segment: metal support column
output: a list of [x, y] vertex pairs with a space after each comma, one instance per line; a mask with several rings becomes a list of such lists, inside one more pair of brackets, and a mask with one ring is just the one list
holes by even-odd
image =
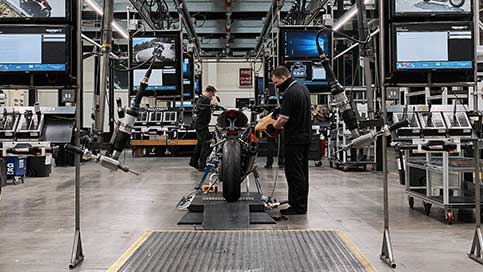
[[[81, 34], [82, 34], [82, 0], [75, 1], [76, 5], [76, 11], [75, 34], [77, 49], [77, 59], [76, 66], [77, 64], [76, 93], [76, 110], [75, 135], [75, 145], [80, 146], [80, 130], [82, 127], [81, 119], [82, 109], [82, 103], [83, 67], [82, 49], [83, 49]], [[69, 268], [72, 269], [78, 266], [84, 259], [81, 236], [80, 223], [80, 155], [75, 154], [75, 232]]]
[[[371, 43], [367, 43], [365, 44], [361, 44], [360, 51], [360, 55], [363, 59], [364, 69], [364, 75], [366, 87], [367, 108], [368, 112], [368, 119], [374, 119], [374, 91], [372, 87], [373, 83], [373, 74], [371, 68], [371, 55], [372, 57]], [[368, 25], [366, 13], [366, 8], [363, 0], [356, 0], [356, 4], [358, 11], [358, 26], [359, 40], [366, 41], [368, 37], [370, 32], [368, 28]], [[358, 61], [355, 65], [359, 65]]]
[[[382, 136], [383, 160], [383, 189], [384, 225], [383, 242], [380, 257], [383, 261], [393, 268], [397, 267], [394, 259], [389, 229], [388, 182], [387, 155], [387, 136]], [[379, 21], [380, 27], [379, 62], [379, 81], [381, 92], [382, 109], [383, 113], [384, 123], [387, 124], [386, 90], [385, 85], [385, 30], [386, 29], [384, 17], [385, 18], [384, 12], [387, 0], [379, 0]]]
[[[474, 175], [475, 193], [475, 232], [471, 248], [468, 254], [470, 258], [482, 264], [483, 264], [483, 254], [482, 250], [483, 244], [483, 238], [481, 230], [481, 206], [480, 185], [481, 181], [480, 176], [481, 172], [480, 141], [482, 121], [482, 116], [480, 112], [477, 123], [475, 128], [476, 132], [474, 144], [474, 151], [475, 171]], [[477, 63], [478, 54], [477, 53], [477, 49], [480, 44], [480, 18], [479, 20], [480, 5], [479, 1], [473, 1], [473, 12], [474, 34], [473, 33], [474, 41], [474, 86], [473, 103], [475, 112], [478, 112], [478, 92], [479, 94], [478, 86]]]
[[104, 123], [106, 98], [106, 94], [108, 87], [109, 61], [109, 57], [112, 47], [112, 33], [113, 11], [113, 4], [114, 0], [105, 0], [103, 10], [103, 19], [101, 43], [100, 74], [99, 72], [100, 80], [99, 95], [95, 96], [95, 127], [96, 131], [99, 135], [98, 142], [101, 143], [103, 142]]

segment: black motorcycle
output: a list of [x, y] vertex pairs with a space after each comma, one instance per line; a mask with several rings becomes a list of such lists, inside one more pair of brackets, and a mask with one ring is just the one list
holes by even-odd
[[21, 0], [20, 3], [20, 7], [31, 16], [34, 17], [49, 17], [51, 16], [52, 8], [49, 3], [48, 0]]
[[449, 2], [453, 7], [458, 8], [462, 7], [465, 3], [465, 0], [424, 0], [424, 2], [429, 2], [431, 1], [440, 2], [444, 3]]
[[253, 135], [254, 127], [249, 125], [247, 116], [238, 109], [226, 109], [218, 116], [215, 134], [215, 143], [213, 144], [214, 152], [218, 157], [220, 162], [219, 169], [219, 179], [222, 183], [223, 193], [224, 198], [229, 202], [234, 202], [238, 200], [241, 194], [241, 184], [249, 174], [253, 172], [257, 151], [257, 138]]

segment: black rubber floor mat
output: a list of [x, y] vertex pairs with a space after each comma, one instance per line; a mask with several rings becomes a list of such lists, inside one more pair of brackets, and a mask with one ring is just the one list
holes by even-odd
[[196, 231], [161, 231], [145, 233], [109, 270], [113, 272], [182, 271], [212, 272], [217, 271], [261, 271], [293, 272], [310, 271], [361, 272], [377, 271], [374, 268], [343, 233], [338, 231], [284, 230], [237, 231]]

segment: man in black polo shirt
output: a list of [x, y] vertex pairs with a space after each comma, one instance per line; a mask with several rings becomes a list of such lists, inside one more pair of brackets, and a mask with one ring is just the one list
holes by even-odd
[[288, 194], [290, 207], [281, 211], [283, 215], [304, 214], [307, 212], [308, 204], [309, 180], [308, 165], [308, 157], [310, 141], [312, 132], [311, 115], [311, 104], [309, 90], [302, 84], [292, 79], [291, 74], [287, 68], [283, 66], [279, 66], [272, 72], [272, 80], [277, 87], [284, 93], [280, 113], [278, 118], [273, 127], [269, 126], [268, 130], [279, 129], [283, 128], [285, 135], [285, 173], [289, 189]]
[[210, 133], [208, 127], [211, 120], [212, 112], [212, 107], [217, 104], [217, 100], [215, 94], [218, 91], [212, 86], [207, 86], [204, 93], [200, 96], [195, 105], [194, 113], [196, 114], [195, 121], [195, 126], [197, 138], [197, 144], [195, 147], [195, 149], [190, 161], [189, 165], [201, 171], [205, 169], [207, 159], [211, 151], [210, 144]]

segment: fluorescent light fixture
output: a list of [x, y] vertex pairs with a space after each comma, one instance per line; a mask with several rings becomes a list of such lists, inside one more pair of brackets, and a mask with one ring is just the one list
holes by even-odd
[[[84, 0], [85, 3], [98, 14], [102, 16], [103, 15], [103, 11], [101, 7], [93, 0]], [[128, 34], [117, 22], [113, 21], [112, 24], [113, 29], [126, 39], [129, 39], [129, 35]]]
[[[356, 4], [354, 4], [348, 12], [344, 14], [334, 26], [333, 30], [337, 31], [338, 30], [346, 23], [353, 18], [357, 14], [358, 10], [356, 6]], [[370, 0], [365, 0], [364, 3], [366, 5], [370, 2], [372, 1]]]

